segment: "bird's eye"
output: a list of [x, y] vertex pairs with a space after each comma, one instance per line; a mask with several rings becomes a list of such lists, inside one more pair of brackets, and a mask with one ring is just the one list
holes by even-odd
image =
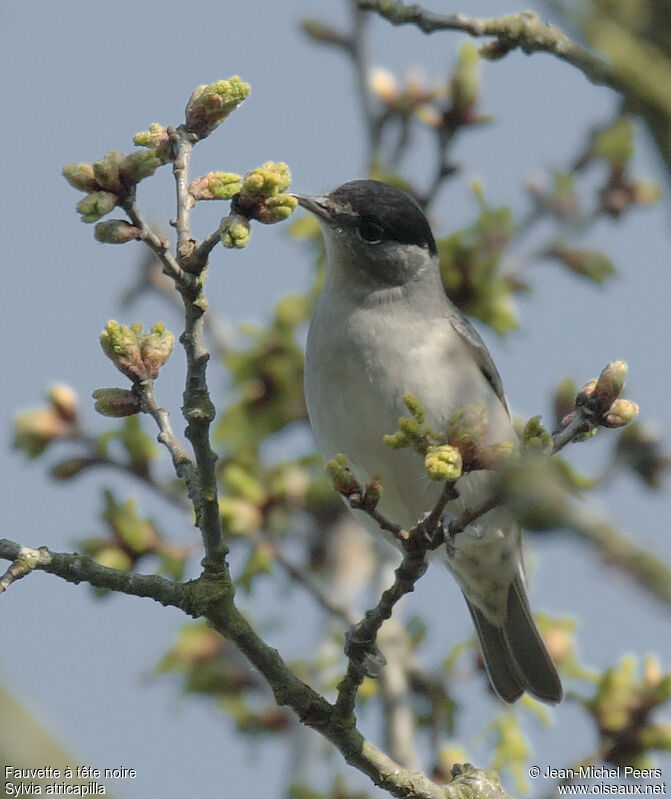
[[356, 230], [357, 234], [362, 241], [368, 244], [376, 244], [381, 242], [383, 238], [383, 228], [379, 225], [370, 221], [363, 221], [357, 226]]

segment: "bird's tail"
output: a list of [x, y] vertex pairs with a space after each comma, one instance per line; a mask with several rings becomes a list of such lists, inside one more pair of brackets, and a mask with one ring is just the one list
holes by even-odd
[[486, 619], [482, 612], [466, 600], [478, 635], [487, 672], [492, 686], [499, 697], [509, 703], [514, 702], [526, 691], [542, 701], [553, 704], [559, 703], [563, 695], [562, 685], [555, 666], [531, 614], [522, 578], [518, 575], [511, 585], [508, 598], [507, 617], [502, 627], [496, 626]]

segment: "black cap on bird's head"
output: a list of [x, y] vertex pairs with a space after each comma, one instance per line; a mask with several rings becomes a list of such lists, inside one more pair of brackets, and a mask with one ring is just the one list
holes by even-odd
[[436, 244], [426, 217], [417, 202], [407, 193], [386, 183], [374, 180], [356, 180], [345, 183], [327, 195], [318, 197], [296, 195], [300, 205], [314, 213], [331, 227], [341, 226], [353, 229], [364, 243], [375, 244], [385, 241], [406, 245], [415, 245], [428, 250], [432, 256], [437, 254]]

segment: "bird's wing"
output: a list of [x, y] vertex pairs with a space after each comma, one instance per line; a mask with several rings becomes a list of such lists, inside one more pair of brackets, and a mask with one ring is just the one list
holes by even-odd
[[460, 336], [471, 352], [473, 358], [478, 365], [483, 375], [490, 385], [510, 416], [510, 410], [504, 393], [502, 381], [498, 371], [485, 344], [477, 331], [463, 313], [454, 306], [449, 309], [449, 316], [452, 326]]

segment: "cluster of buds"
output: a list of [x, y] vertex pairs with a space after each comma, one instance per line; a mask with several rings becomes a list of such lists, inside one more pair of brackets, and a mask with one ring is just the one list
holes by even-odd
[[516, 448], [513, 442], [506, 441], [489, 444], [485, 443], [488, 424], [487, 411], [483, 404], [468, 404], [454, 413], [448, 422], [445, 432], [441, 434], [427, 426], [425, 411], [417, 397], [407, 393], [402, 399], [412, 416], [399, 418], [399, 429], [394, 433], [384, 437], [385, 444], [396, 449], [410, 447], [424, 457], [425, 466], [431, 479], [455, 481], [465, 472], [483, 469], [496, 469], [514, 455]]
[[14, 447], [23, 452], [30, 458], [34, 458], [42, 454], [51, 443], [59, 439], [70, 438], [77, 435], [79, 431], [78, 410], [78, 401], [76, 393], [68, 385], [58, 384], [50, 387], [47, 392], [48, 406], [25, 411], [17, 415], [14, 422]]
[[374, 510], [381, 498], [383, 489], [381, 482], [376, 476], [363, 487], [352, 474], [346, 455], [338, 454], [326, 464], [326, 472], [335, 490], [340, 494], [345, 497], [351, 506], [357, 508], [365, 510]]
[[115, 366], [135, 384], [147, 380], [153, 380], [158, 376], [160, 369], [168, 359], [174, 346], [174, 335], [161, 323], [155, 324], [149, 333], [143, 333], [141, 323], [136, 323], [128, 327], [110, 320], [101, 334], [100, 341], [104, 352], [111, 359]]
[[596, 425], [611, 428], [618, 428], [627, 425], [637, 417], [639, 409], [636, 403], [620, 397], [624, 387], [628, 367], [624, 361], [613, 361], [603, 369], [598, 379], [591, 380], [581, 388], [575, 399], [575, 410], [570, 413], [563, 418], [561, 423], [563, 427], [571, 422], [578, 410], [588, 416]]
[[192, 195], [197, 199], [227, 199], [226, 195], [232, 197], [231, 213], [222, 220], [220, 231], [222, 244], [228, 248], [242, 248], [249, 242], [250, 229], [249, 224], [253, 219], [265, 224], [271, 224], [285, 220], [291, 215], [297, 206], [297, 198], [285, 192], [291, 181], [291, 174], [289, 168], [285, 163], [268, 161], [261, 166], [247, 173], [244, 178], [228, 173], [212, 173], [204, 178], [195, 181], [191, 188]]
[[381, 100], [385, 107], [387, 113], [394, 113], [406, 118], [416, 113], [421, 117], [423, 113], [429, 113], [425, 106], [439, 94], [439, 89], [430, 89], [424, 85], [421, 75], [415, 72], [408, 75], [404, 86], [399, 86], [393, 74], [382, 68], [375, 68], [371, 72], [368, 79], [369, 90]]
[[166, 163], [172, 159], [172, 148], [169, 135], [168, 130], [158, 123], [152, 123], [147, 131], [138, 132], [133, 139], [135, 145], [148, 148], [162, 163]]
[[187, 104], [185, 111], [185, 126], [186, 130], [201, 139], [206, 137], [234, 111], [247, 97], [251, 87], [237, 76], [233, 76], [227, 80], [220, 80], [212, 84], [200, 86], [194, 90]]
[[92, 223], [109, 213], [138, 182], [151, 175], [163, 163], [153, 150], [140, 150], [127, 155], [117, 151], [110, 151], [101, 159], [92, 164], [86, 163], [69, 163], [63, 169], [63, 176], [75, 189], [88, 193], [76, 206], [84, 222]]

